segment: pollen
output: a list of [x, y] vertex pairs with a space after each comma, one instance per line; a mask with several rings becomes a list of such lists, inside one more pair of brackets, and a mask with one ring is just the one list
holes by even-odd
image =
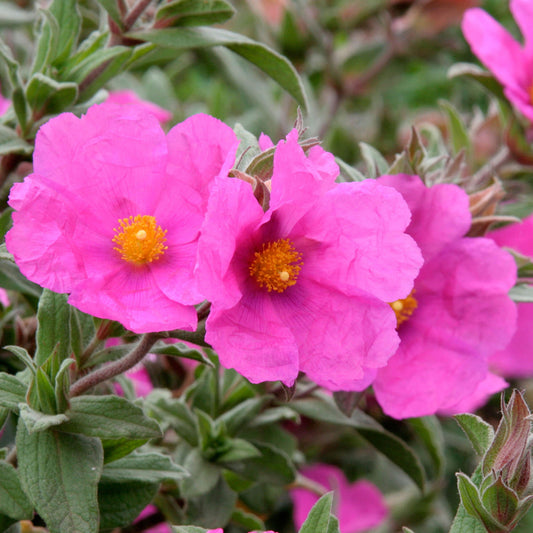
[[139, 215], [119, 220], [120, 228], [114, 228], [115, 234], [112, 240], [115, 245], [114, 249], [120, 254], [121, 259], [136, 265], [143, 265], [158, 260], [164, 253], [168, 247], [164, 244], [166, 240], [166, 230], [163, 230], [157, 223], [155, 217], [148, 215]]
[[281, 239], [271, 242], [263, 243], [261, 251], [255, 251], [249, 266], [249, 270], [251, 277], [255, 279], [258, 285], [262, 288], [266, 288], [268, 292], [274, 291], [280, 293], [284, 292], [287, 288], [296, 284], [303, 263], [302, 256], [294, 247], [293, 243], [288, 239]]
[[397, 327], [409, 319], [415, 310], [418, 306], [418, 302], [413, 295], [415, 291], [413, 290], [406, 298], [397, 300], [389, 304], [393, 310], [396, 316], [397, 322]]

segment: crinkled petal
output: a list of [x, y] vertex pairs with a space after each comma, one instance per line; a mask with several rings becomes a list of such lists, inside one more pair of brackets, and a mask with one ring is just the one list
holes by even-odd
[[6, 245], [23, 274], [29, 279], [58, 293], [70, 292], [75, 284], [85, 278], [86, 274], [81, 251], [71, 237], [77, 220], [62, 197], [28, 176], [23, 183], [16, 184], [11, 188], [10, 203], [23, 211], [12, 213], [14, 224], [6, 236]]
[[298, 345], [300, 356], [300, 369], [317, 383], [331, 390], [363, 390], [373, 377], [372, 371], [385, 365], [398, 347], [399, 339], [395, 329], [396, 319], [389, 305], [366, 293], [348, 295], [336, 290], [330, 286], [324, 286], [311, 280], [300, 279], [297, 284], [279, 295], [273, 295], [272, 300], [275, 304], [284, 324], [292, 331]]
[[456, 185], [448, 184], [439, 184], [430, 188], [426, 187], [418, 176], [402, 174], [382, 176], [377, 181], [384, 185], [391, 186], [401, 193], [408, 205], [412, 215], [411, 221], [406, 232], [414, 238], [421, 250], [425, 261], [427, 261], [442, 250], [448, 244], [465, 235], [471, 224], [471, 215], [469, 209], [469, 202], [467, 194]]
[[42, 126], [37, 135], [34, 156], [34, 174], [51, 181], [92, 203], [97, 205], [107, 196], [115, 209], [132, 206], [140, 212], [127, 213], [123, 216], [152, 213], [164, 191], [164, 181], [160, 178], [164, 173], [167, 157], [167, 145], [164, 132], [154, 116], [135, 105], [122, 106], [104, 103], [90, 107], [85, 116], [78, 118], [69, 113], [64, 113], [52, 119]]
[[400, 194], [390, 187], [381, 186], [374, 179], [357, 183], [342, 183], [326, 193], [313, 209], [308, 212], [294, 228], [292, 235], [302, 235], [321, 243], [315, 250], [303, 256], [305, 274], [320, 282], [347, 292], [356, 289], [366, 291], [385, 301], [393, 301], [407, 296], [413, 286], [413, 281], [422, 265], [422, 258], [418, 247], [412, 238], [404, 232], [410, 220], [410, 214], [406, 204]]
[[241, 271], [247, 269], [247, 258], [243, 258], [238, 255], [250, 249], [249, 239], [263, 218], [263, 211], [253, 195], [250, 184], [235, 178], [220, 178], [215, 182], [209, 201], [209, 206], [201, 232], [198, 251], [198, 263], [196, 273], [200, 289], [207, 299], [214, 303], [220, 308], [231, 308], [241, 299], [243, 278], [246, 274]]
[[523, 49], [501, 25], [482, 9], [478, 8], [473, 8], [466, 11], [462, 23], [462, 31], [473, 52], [480, 60], [494, 75], [502, 85], [513, 88], [526, 87], [531, 81], [528, 77], [528, 67]]
[[516, 265], [510, 254], [496, 246], [491, 240], [483, 238], [464, 238], [447, 247], [441, 254], [424, 265], [415, 283], [415, 297], [418, 301], [418, 307], [406, 325], [410, 328], [416, 328], [421, 336], [452, 348], [455, 343], [464, 344], [488, 357], [495, 350], [505, 347], [510, 340], [516, 328], [516, 307], [507, 294], [516, 281]]
[[518, 314], [516, 331], [510, 343], [505, 347], [492, 355], [489, 360], [489, 364], [493, 368], [500, 374], [508, 378], [533, 377], [533, 303], [521, 303], [517, 305]]
[[69, 298], [69, 303], [86, 313], [102, 318], [119, 321], [128, 329], [137, 333], [142, 333], [175, 329], [194, 330], [197, 324], [196, 309], [192, 306], [186, 306], [171, 300], [164, 295], [159, 288], [149, 268], [143, 267], [137, 268], [131, 265], [127, 264], [113, 272], [107, 272], [100, 277], [88, 278], [76, 286]]
[[276, 147], [271, 187], [270, 208], [282, 234], [288, 234], [294, 225], [316, 202], [327, 190], [335, 186], [334, 182], [339, 172], [332, 154], [318, 150], [311, 151], [308, 158], [298, 144], [297, 133], [294, 129], [287, 137], [287, 141], [280, 141]]
[[172, 203], [174, 195], [180, 195], [189, 203], [191, 212], [195, 208], [202, 217], [207, 207], [209, 191], [217, 176], [226, 176], [233, 165], [239, 141], [231, 128], [216, 118], [203, 114], [197, 114], [178, 124], [170, 130], [167, 136], [169, 153], [168, 158], [166, 188], [166, 194], [160, 205], [160, 209], [172, 212]]
[[439, 414], [449, 416], [461, 413], [472, 413], [484, 405], [492, 395], [505, 389], [509, 384], [501, 377], [495, 374], [488, 373], [486, 377], [476, 388], [473, 393], [467, 396], [457, 403], [439, 410]]
[[487, 374], [486, 358], [478, 352], [469, 352], [467, 346], [462, 350], [441, 345], [426, 339], [422, 332], [413, 328], [406, 331], [401, 331], [401, 343], [397, 352], [389, 361], [387, 366], [379, 370], [373, 386], [378, 401], [386, 414], [396, 419], [431, 415], [451, 404], [458, 403], [480, 384]]
[[289, 386], [293, 384], [298, 374], [298, 348], [293, 334], [280, 318], [273, 300], [266, 294], [252, 292], [244, 295], [241, 301], [234, 308], [219, 311], [214, 304], [206, 324], [206, 340], [219, 355], [221, 364], [227, 368], [233, 368], [254, 383], [279, 380]]
[[269, 136], [263, 133], [261, 133], [258, 140], [259, 147], [261, 151], [265, 151], [269, 149], [274, 147], [274, 143], [273, 142]]
[[[532, 99], [530, 93], [526, 88], [522, 89], [508, 88], [504, 88], [504, 93], [508, 100], [527, 118], [533, 122], [533, 110]], [[532, 89], [533, 87], [533, 81], [532, 82]], [[533, 80], [533, 74], [531, 79]]]
[[[385, 519], [388, 513], [384, 498], [376, 486], [365, 480], [360, 480], [349, 484], [344, 474], [339, 468], [324, 464], [317, 464], [303, 470], [302, 475], [329, 490], [335, 490], [336, 507], [333, 511], [339, 521], [339, 529], [344, 533], [358, 533], [377, 526]], [[297, 528], [301, 528], [312, 507], [319, 499], [318, 495], [308, 490], [299, 488], [290, 491], [294, 506], [294, 520]]]

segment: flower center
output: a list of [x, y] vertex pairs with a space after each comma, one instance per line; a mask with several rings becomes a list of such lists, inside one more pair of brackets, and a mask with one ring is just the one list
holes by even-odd
[[273, 242], [263, 243], [261, 251], [255, 252], [249, 267], [250, 274], [256, 281], [260, 287], [265, 287], [269, 292], [274, 291], [281, 293], [285, 291], [289, 286], [295, 285], [302, 265], [302, 255], [296, 251], [292, 243], [289, 239], [280, 239]]
[[415, 291], [413, 290], [406, 298], [397, 300], [389, 304], [393, 310], [396, 316], [397, 322], [397, 326], [399, 326], [410, 318], [414, 311], [418, 306], [417, 300], [415, 299], [413, 295]]
[[122, 259], [126, 261], [137, 265], [141, 265], [152, 262], [160, 258], [168, 247], [164, 245], [166, 240], [165, 236], [166, 232], [157, 223], [155, 217], [147, 215], [139, 215], [123, 219], [119, 219], [120, 228], [114, 228], [115, 234], [112, 240], [116, 246], [113, 249], [119, 252]]

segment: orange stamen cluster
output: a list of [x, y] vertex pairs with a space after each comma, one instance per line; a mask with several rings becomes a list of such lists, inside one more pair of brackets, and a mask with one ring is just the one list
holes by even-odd
[[389, 304], [393, 310], [396, 316], [397, 322], [397, 326], [399, 326], [410, 318], [414, 311], [418, 306], [417, 300], [413, 297], [414, 289], [406, 298], [397, 300]]
[[288, 287], [295, 285], [299, 275], [303, 263], [301, 254], [296, 251], [292, 243], [289, 239], [280, 239], [272, 242], [263, 243], [261, 251], [255, 252], [249, 267], [250, 274], [256, 281], [260, 287], [266, 288], [268, 292], [275, 291], [281, 293], [285, 291]]
[[154, 261], [160, 258], [168, 247], [164, 244], [166, 240], [166, 230], [163, 230], [157, 223], [155, 217], [148, 215], [138, 215], [136, 216], [123, 219], [119, 219], [120, 228], [113, 228], [116, 234], [112, 240], [116, 245], [113, 249], [118, 252], [123, 260], [138, 265], [143, 265]]

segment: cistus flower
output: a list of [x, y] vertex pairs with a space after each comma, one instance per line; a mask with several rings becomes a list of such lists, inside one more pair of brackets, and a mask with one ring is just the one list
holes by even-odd
[[401, 340], [397, 353], [390, 359], [386, 367], [380, 369], [373, 385], [379, 403], [387, 414], [396, 418], [403, 418], [429, 415], [440, 411], [449, 412], [474, 392], [488, 376], [488, 359], [491, 354], [505, 346], [510, 340], [516, 326], [516, 307], [507, 294], [516, 281], [516, 265], [510, 254], [500, 248], [490, 239], [464, 237], [471, 225], [468, 195], [456, 185], [442, 184], [427, 188], [419, 176], [402, 175], [380, 177], [377, 182], [394, 188], [402, 194], [412, 212], [412, 219], [407, 231], [419, 245], [424, 258], [424, 264], [414, 284], [414, 289], [409, 298], [390, 303], [398, 316], [398, 330]]
[[69, 113], [61, 114], [41, 127], [36, 137], [33, 173], [11, 189], [9, 203], [14, 208], [13, 227], [6, 236], [7, 246], [25, 277], [58, 293], [70, 293], [69, 303], [83, 311], [98, 317], [119, 321], [127, 328], [138, 333], [179, 328], [193, 330], [197, 323], [195, 304], [204, 299], [197, 291], [193, 275], [199, 232], [204, 216], [210, 184], [219, 173], [225, 175], [233, 163], [237, 140], [232, 129], [208, 115], [196, 115], [175, 126], [166, 136], [154, 116], [135, 105], [116, 105], [104, 103], [90, 108], [85, 116], [79, 118]]
[[[342, 470], [332, 465], [316, 464], [302, 471], [302, 476], [319, 484], [326, 489], [335, 491], [334, 502], [335, 507], [332, 512], [339, 519], [339, 530], [343, 533], [357, 533], [377, 526], [383, 522], [389, 514], [382, 494], [376, 486], [365, 480], [360, 480], [353, 483], [348, 482]], [[293, 517], [295, 524], [298, 529], [303, 525], [310, 510], [319, 498], [317, 494], [306, 488], [297, 488], [290, 491], [294, 507]]]
[[462, 23], [462, 31], [473, 52], [503, 86], [506, 97], [524, 116], [533, 122], [533, 3], [529, 0], [511, 0], [510, 9], [524, 37], [524, 46], [520, 45], [503, 27], [486, 12], [479, 8], [473, 8], [466, 11]]
[[284, 141], [280, 141], [275, 149], [269, 208], [265, 213], [254, 197], [251, 184], [235, 178], [218, 178], [213, 187], [199, 245], [198, 277], [200, 286], [212, 306], [206, 325], [206, 339], [217, 352], [223, 365], [235, 369], [253, 382], [280, 380], [290, 387], [301, 370], [319, 384], [334, 390], [349, 390], [385, 364], [398, 345], [394, 313], [386, 302], [407, 296], [421, 263], [420, 253], [412, 239], [403, 232], [411, 216], [399, 193], [372, 180], [359, 183], [335, 184], [338, 169], [332, 155], [315, 145], [306, 156], [297, 141], [297, 133], [294, 129]]
[[[533, 303], [518, 303], [517, 308], [518, 312], [516, 332], [508, 345], [502, 350], [498, 351], [491, 356], [490, 361], [491, 366], [502, 376], [512, 378], [529, 377], [533, 376], [533, 327]], [[486, 235], [492, 239], [499, 245], [511, 248], [526, 256], [533, 257], [533, 214], [519, 223], [510, 225], [493, 231]]]

